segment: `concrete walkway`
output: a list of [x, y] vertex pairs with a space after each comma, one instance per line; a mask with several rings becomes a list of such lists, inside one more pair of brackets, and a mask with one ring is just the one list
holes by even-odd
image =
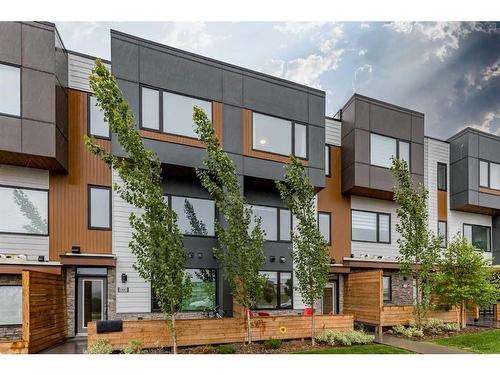
[[45, 350], [39, 353], [42, 354], [83, 354], [87, 346], [87, 337], [77, 337], [75, 338], [68, 339], [63, 342]]
[[380, 337], [376, 334], [375, 342], [388, 345], [402, 349], [404, 349], [420, 354], [475, 354], [470, 352], [444, 346], [421, 341], [416, 341], [408, 339], [400, 338], [389, 335], [383, 335]]

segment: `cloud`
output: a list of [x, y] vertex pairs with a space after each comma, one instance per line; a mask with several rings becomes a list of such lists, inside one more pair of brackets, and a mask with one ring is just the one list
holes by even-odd
[[263, 72], [270, 75], [281, 77], [283, 76], [284, 66], [285, 64], [283, 60], [272, 59], [268, 60], [261, 70]]
[[176, 22], [172, 24], [167, 24], [164, 28], [165, 36], [161, 38], [160, 42], [174, 47], [196, 51], [199, 51], [211, 46], [218, 41], [229, 38], [229, 36], [222, 37], [209, 33], [205, 22]]
[[496, 62], [491, 65], [486, 67], [482, 72], [482, 80], [485, 81], [489, 81], [495, 78], [500, 77], [500, 60], [499, 58]]
[[58, 31], [65, 34], [69, 38], [70, 38], [75, 42], [80, 42], [92, 36], [99, 27], [99, 22], [62, 22], [57, 24]]
[[358, 67], [354, 72], [353, 80], [352, 85], [353, 91], [355, 91], [359, 90], [362, 86], [367, 84], [370, 82], [372, 75], [373, 69], [372, 65], [368, 64], [364, 64], [364, 65]]
[[497, 135], [500, 135], [500, 127], [498, 127], [495, 131], [493, 128], [493, 124], [494, 120], [499, 119], [500, 119], [500, 107], [495, 111], [490, 111], [485, 114], [481, 122], [479, 123], [474, 123], [468, 124], [462, 128], [468, 127], [472, 127], [479, 130]]
[[365, 54], [369, 51], [366, 49], [362, 49], [358, 51], [358, 55], [361, 56], [367, 55]]
[[274, 26], [273, 28], [278, 31], [284, 33], [298, 34], [301, 33], [307, 33], [320, 27], [324, 25], [327, 22], [287, 22]]
[[370, 28], [370, 24], [368, 23], [361, 23], [360, 26], [361, 29], [366, 29]]

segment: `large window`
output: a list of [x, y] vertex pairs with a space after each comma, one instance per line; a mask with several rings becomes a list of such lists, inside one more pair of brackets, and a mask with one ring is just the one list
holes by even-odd
[[481, 160], [480, 163], [480, 186], [498, 190], [500, 190], [500, 164], [495, 163]]
[[318, 224], [320, 232], [329, 245], [331, 245], [331, 217], [330, 213], [324, 212], [318, 212]]
[[307, 158], [307, 126], [283, 119], [254, 112], [252, 129], [253, 135], [253, 149], [287, 156], [293, 154], [301, 158]]
[[89, 186], [89, 229], [111, 229], [111, 187], [95, 186]]
[[[216, 307], [216, 293], [217, 289], [216, 274], [216, 269], [201, 268], [203, 269], [186, 269], [186, 272], [191, 279], [192, 287], [192, 291], [189, 298], [182, 302], [181, 311], [195, 311], [214, 310]], [[152, 311], [159, 311], [160, 309], [154, 290], [151, 290], [152, 296]]]
[[331, 146], [327, 145], [325, 147], [325, 175], [329, 177], [330, 175], [331, 177], [331, 173], [330, 156], [330, 147]]
[[390, 214], [372, 212], [366, 211], [352, 210], [352, 240], [355, 241], [370, 242], [389, 243], [391, 242], [390, 229], [391, 225]]
[[442, 237], [441, 238], [441, 246], [442, 248], [446, 248], [447, 246], [447, 222], [445, 221], [438, 221], [438, 236]]
[[463, 235], [465, 239], [466, 239], [479, 250], [487, 252], [491, 252], [491, 228], [487, 226], [476, 225], [468, 224], [463, 224]]
[[438, 190], [445, 191], [447, 191], [447, 165], [443, 163], [437, 163], [437, 186]]
[[265, 233], [265, 239], [268, 241], [283, 241], [287, 242], [291, 240], [291, 231], [292, 227], [290, 210], [267, 206], [251, 205], [253, 215], [249, 227], [249, 235], [256, 224], [255, 217], [261, 217], [261, 227]]
[[407, 142], [384, 136], [372, 133], [370, 136], [370, 164], [387, 168], [391, 168], [392, 164], [391, 158], [396, 157], [407, 162], [410, 166], [410, 144]]
[[186, 235], [207, 236], [214, 236], [215, 210], [215, 203], [213, 200], [187, 197], [173, 196], [171, 198], [171, 206], [173, 210], [177, 215], [177, 223], [181, 231]]
[[89, 96], [89, 134], [97, 137], [106, 138], [110, 138], [110, 133], [108, 125], [104, 118], [104, 114], [98, 106], [97, 103], [97, 99], [93, 96]]
[[261, 271], [260, 273], [266, 277], [266, 282], [262, 296], [254, 307], [256, 309], [291, 309], [293, 305], [293, 281], [291, 272]]
[[171, 134], [194, 138], [198, 138], [194, 130], [195, 126], [193, 119], [193, 107], [197, 106], [203, 109], [208, 118], [212, 120], [212, 102], [187, 96], [150, 88], [146, 87], [141, 87], [141, 127], [144, 128]]
[[19, 285], [0, 285], [0, 325], [18, 325], [22, 324], [22, 287]]
[[20, 68], [10, 65], [0, 64], [0, 80], [1, 84], [0, 95], [0, 114], [5, 114], [15, 116], [21, 116], [21, 77]]
[[163, 131], [167, 133], [185, 136], [194, 138], [198, 138], [198, 137], [194, 130], [193, 111], [193, 107], [196, 106], [201, 107], [209, 119], [212, 119], [212, 107], [211, 102], [186, 96], [174, 94], [169, 92], [163, 92]]
[[36, 235], [48, 235], [48, 192], [45, 190], [40, 190], [12, 187], [0, 186], [0, 232]]
[[384, 274], [383, 279], [383, 301], [386, 302], [391, 302], [392, 300], [392, 277], [390, 276], [385, 276]]

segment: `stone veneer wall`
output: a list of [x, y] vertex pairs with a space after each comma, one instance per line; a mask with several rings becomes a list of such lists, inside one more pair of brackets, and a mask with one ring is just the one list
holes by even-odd
[[389, 306], [394, 306], [413, 305], [413, 283], [411, 279], [404, 280], [404, 277], [397, 271], [384, 271], [384, 276], [391, 276], [392, 297], [392, 301], [388, 302], [384, 302], [384, 305]]
[[[0, 340], [6, 340], [10, 341], [22, 339], [22, 324], [18, 325], [0, 326]], [[22, 285], [22, 279], [21, 275], [17, 274], [0, 274], [0, 285]]]
[[67, 328], [67, 337], [74, 337], [76, 334], [75, 328], [76, 330], [76, 267], [67, 267], [66, 270], [66, 285], [67, 307], [67, 322], [68, 320]]

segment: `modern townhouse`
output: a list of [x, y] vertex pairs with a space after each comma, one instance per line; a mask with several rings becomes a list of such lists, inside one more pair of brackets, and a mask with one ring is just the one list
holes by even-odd
[[[316, 89], [111, 30], [111, 61], [104, 61], [115, 77], [134, 114], [144, 145], [157, 152], [161, 160], [165, 198], [176, 213], [189, 255], [187, 267], [194, 283], [192, 297], [183, 303], [181, 318], [206, 318], [208, 311], [222, 310], [227, 317], [238, 314], [222, 269], [212, 251], [216, 241], [213, 224], [220, 217], [209, 194], [201, 186], [194, 169], [201, 167], [206, 152], [193, 130], [192, 107], [197, 104], [207, 113], [224, 148], [235, 164], [244, 196], [259, 217], [266, 233], [264, 273], [268, 279], [265, 296], [253, 307], [256, 315], [303, 315], [305, 307], [297, 290], [291, 256], [293, 219], [278, 195], [274, 180], [281, 179], [290, 153], [300, 157], [317, 192], [318, 226], [328, 242], [331, 264], [328, 284], [316, 308], [323, 314], [353, 314], [355, 321], [381, 327], [401, 323], [410, 316], [414, 296], [413, 282], [399, 275], [396, 208], [391, 190], [395, 182], [389, 169], [392, 154], [409, 162], [414, 183], [424, 183], [429, 190], [429, 226], [450, 240], [455, 233], [462, 233], [488, 257], [500, 262], [500, 157], [496, 151], [500, 138], [468, 128], [446, 141], [425, 137], [423, 113], [355, 94], [333, 118], [325, 117], [325, 92]], [[131, 236], [129, 214], [138, 210], [121, 200], [111, 187], [121, 179], [85, 148], [84, 135], [93, 135], [98, 143], [118, 156], [125, 156], [115, 136], [108, 129], [87, 81], [96, 58], [65, 49], [54, 24], [42, 22], [0, 22], [0, 350], [38, 351], [71, 336], [86, 335], [89, 322], [97, 320], [137, 320], [162, 319], [150, 287], [133, 268], [135, 259], [128, 246]], [[452, 319], [454, 312], [440, 312], [442, 318]]]

